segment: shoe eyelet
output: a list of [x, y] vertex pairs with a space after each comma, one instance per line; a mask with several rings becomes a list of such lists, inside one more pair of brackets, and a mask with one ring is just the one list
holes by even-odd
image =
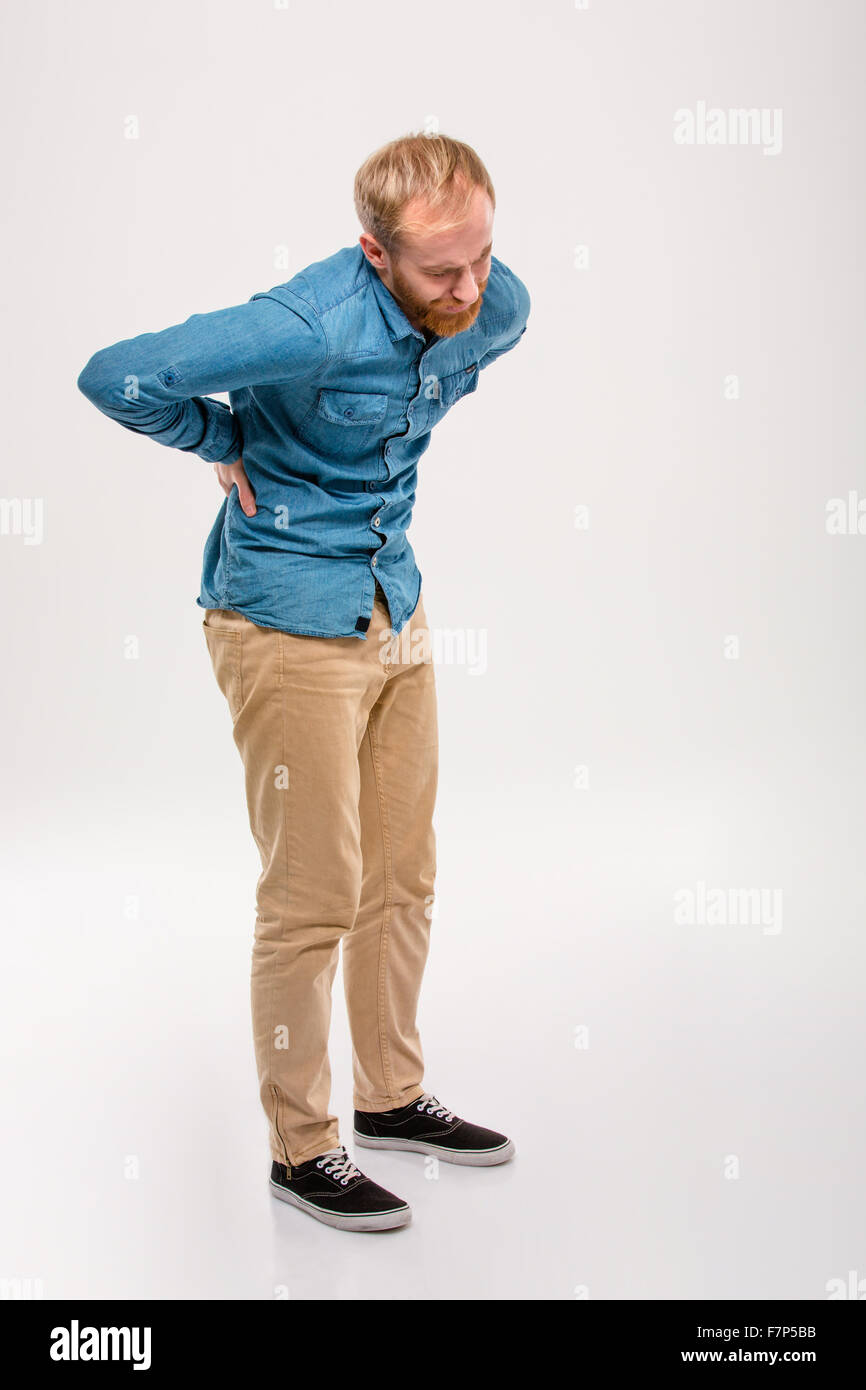
[[348, 1177], [344, 1177], [341, 1181], [341, 1185], [346, 1185], [349, 1181]]

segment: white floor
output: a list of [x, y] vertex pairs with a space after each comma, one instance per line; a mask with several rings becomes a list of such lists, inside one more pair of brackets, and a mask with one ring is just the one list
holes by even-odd
[[[265, 1121], [259, 1110], [248, 1014], [248, 973], [256, 863], [239, 804], [147, 818], [125, 805], [96, 825], [60, 813], [28, 828], [4, 871], [11, 952], [3, 982], [4, 1141], [0, 1155], [3, 1279], [35, 1282], [45, 1298], [446, 1299], [826, 1298], [828, 1280], [866, 1274], [862, 1085], [862, 872], [829, 805], [821, 823], [788, 805], [783, 836], [769, 802], [743, 801], [764, 873], [750, 879], [747, 853], [731, 868], [726, 822], [708, 803], [640, 786], [592, 794], [504, 781], [494, 797], [439, 802], [439, 899], [422, 1009], [429, 1087], [460, 1114], [509, 1132], [518, 1146], [514, 1162], [488, 1171], [442, 1165], [431, 1177], [421, 1155], [357, 1153], [367, 1172], [412, 1203], [414, 1220], [407, 1230], [370, 1236], [332, 1231], [269, 1197]], [[756, 925], [679, 925], [673, 921], [673, 893], [697, 880], [771, 884], [770, 864], [787, 891], [781, 932]], [[338, 975], [333, 1033], [334, 1104], [352, 1152], [348, 1037]], [[725, 785], [729, 813], [737, 804], [737, 787]]]

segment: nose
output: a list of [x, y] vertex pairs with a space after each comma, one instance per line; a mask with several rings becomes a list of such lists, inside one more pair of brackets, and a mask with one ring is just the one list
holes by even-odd
[[463, 273], [457, 283], [452, 290], [452, 297], [455, 301], [459, 301], [463, 307], [470, 307], [478, 297], [478, 291], [476, 282], [468, 267]]

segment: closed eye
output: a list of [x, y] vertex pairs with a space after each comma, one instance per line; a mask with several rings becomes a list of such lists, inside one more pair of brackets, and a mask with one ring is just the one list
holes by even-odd
[[[453, 268], [440, 271], [425, 271], [424, 273], [431, 278], [443, 278], [458, 273], [459, 268]], [[490, 256], [486, 255], [474, 264], [472, 268], [474, 270], [476, 266], [483, 267]]]

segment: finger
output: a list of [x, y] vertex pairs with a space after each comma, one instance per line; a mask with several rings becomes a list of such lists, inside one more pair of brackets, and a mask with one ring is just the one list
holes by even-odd
[[237, 479], [239, 499], [242, 508], [245, 514], [251, 516], [256, 514], [256, 506], [253, 491], [245, 474]]

